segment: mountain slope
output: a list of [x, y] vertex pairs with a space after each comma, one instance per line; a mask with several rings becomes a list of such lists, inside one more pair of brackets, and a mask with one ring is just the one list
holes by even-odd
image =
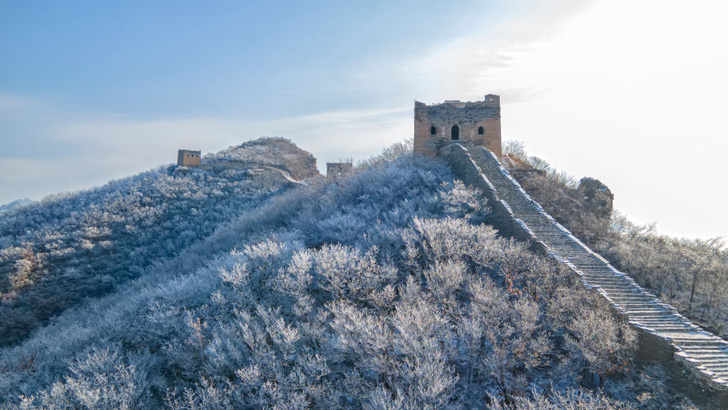
[[[498, 237], [492, 228], [483, 224], [488, 205], [478, 193], [460, 184], [441, 163], [408, 155], [389, 161], [374, 161], [345, 180], [314, 180], [220, 227], [214, 235], [165, 264], [175, 268], [140, 278], [107, 297], [68, 311], [21, 345], [0, 351], [0, 394], [8, 405], [22, 402], [28, 408], [51, 407], [283, 408], [465, 408], [512, 405], [522, 408], [652, 408], [679, 407], [686, 400], [669, 392], [658, 377], [661, 369], [642, 369], [630, 361], [635, 340], [627, 324], [615, 317], [601, 299], [583, 289], [565, 267], [530, 252], [523, 245]], [[595, 380], [604, 380], [603, 393], [589, 391]], [[188, 265], [196, 253], [201, 260]]]
[[88, 191], [54, 196], [0, 215], [0, 318], [0, 345], [18, 342], [49, 318], [89, 297], [96, 297], [111, 292], [119, 285], [142, 274], [148, 266], [160, 263], [212, 234], [218, 226], [235, 218], [248, 208], [257, 206], [270, 196], [293, 186], [280, 173], [285, 171], [301, 179], [318, 175], [314, 158], [288, 141], [281, 139], [263, 139], [250, 142], [207, 156], [199, 169], [165, 166]]

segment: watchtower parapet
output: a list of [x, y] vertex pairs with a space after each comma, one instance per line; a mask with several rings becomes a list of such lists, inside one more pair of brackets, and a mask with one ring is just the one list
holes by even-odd
[[430, 105], [416, 101], [414, 111], [414, 151], [428, 156], [435, 157], [440, 147], [453, 142], [467, 142], [478, 146], [482, 146], [493, 152], [500, 158], [502, 154], [501, 143], [500, 95], [487, 94], [483, 101], [469, 102], [462, 102], [458, 100], [447, 100], [443, 103]]

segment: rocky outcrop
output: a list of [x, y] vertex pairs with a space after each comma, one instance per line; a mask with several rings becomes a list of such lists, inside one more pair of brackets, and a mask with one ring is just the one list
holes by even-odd
[[597, 179], [586, 177], [581, 179], [577, 190], [581, 196], [582, 202], [589, 211], [599, 218], [610, 218], [613, 210], [613, 204], [614, 196], [607, 186]]

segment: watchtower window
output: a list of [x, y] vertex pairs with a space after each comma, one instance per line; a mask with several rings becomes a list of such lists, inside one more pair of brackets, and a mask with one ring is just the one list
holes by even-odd
[[436, 135], [437, 131], [435, 126], [431, 126], [430, 130], [430, 134], [432, 135]]
[[478, 135], [483, 135], [484, 133], [484, 129], [481, 125], [478, 129]]
[[459, 140], [459, 127], [456, 125], [454, 125], [451, 130], [451, 139], [454, 140]]

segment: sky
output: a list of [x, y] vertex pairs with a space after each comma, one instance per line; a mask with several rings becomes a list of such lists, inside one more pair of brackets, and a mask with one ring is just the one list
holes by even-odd
[[213, 152], [263, 136], [284, 136], [315, 155], [320, 166], [345, 159], [363, 160], [393, 143], [413, 137], [413, 101], [435, 103], [450, 99], [475, 101], [490, 93], [501, 95], [503, 139], [523, 141], [527, 151], [578, 178], [589, 176], [602, 180], [615, 194], [615, 207], [637, 223], [657, 223], [658, 232], [686, 238], [728, 236], [726, 170], [728, 159], [728, 123], [724, 122], [728, 92], [728, 25], [723, 24], [728, 4], [707, 0], [586, 0], [338, 1], [235, 1], [23, 2], [0, 0], [0, 204], [21, 198], [37, 200], [51, 194], [88, 188], [175, 161], [179, 147]]

